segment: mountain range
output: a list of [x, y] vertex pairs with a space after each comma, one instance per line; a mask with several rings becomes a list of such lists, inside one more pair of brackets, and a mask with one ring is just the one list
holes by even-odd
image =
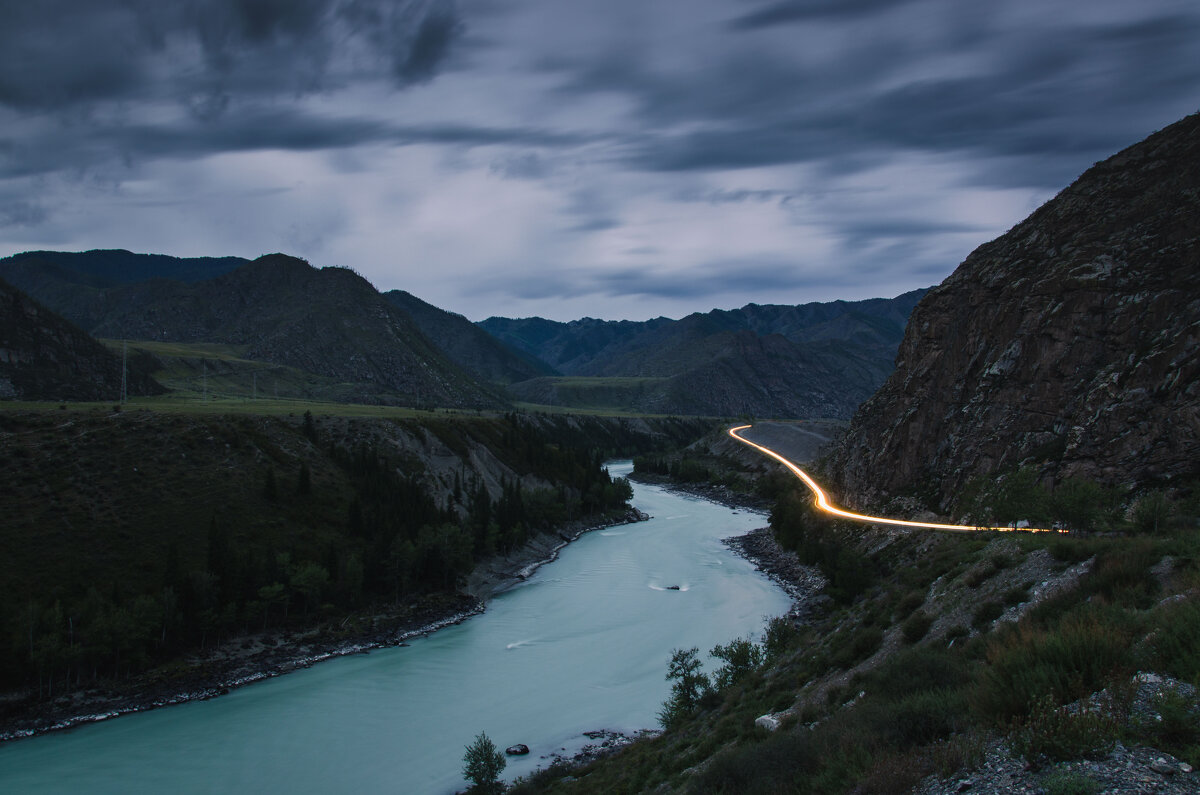
[[916, 290], [891, 299], [806, 304], [798, 306], [748, 304], [740, 309], [695, 313], [679, 320], [657, 318], [643, 322], [585, 319], [564, 323], [537, 318], [515, 319], [492, 317], [478, 324], [497, 338], [563, 372], [565, 378], [542, 378], [510, 385], [511, 392], [533, 402], [567, 405], [620, 404], [645, 412], [711, 413], [726, 416], [750, 415], [845, 418], [887, 378], [910, 311], [926, 290]]
[[[346, 268], [318, 268], [280, 253], [250, 261], [235, 257], [181, 258], [116, 251], [66, 252], [36, 251], [0, 260], [0, 275], [97, 339], [131, 340], [159, 358], [164, 370], [185, 373], [188, 383], [223, 367], [226, 387], [248, 392], [256, 362], [290, 369], [293, 382], [320, 379], [319, 393], [308, 382], [302, 396], [331, 395], [340, 400], [404, 405], [497, 408], [515, 400], [563, 407], [618, 409], [645, 413], [845, 418], [887, 377], [908, 314], [923, 290], [891, 299], [796, 306], [760, 306], [642, 322], [583, 319], [566, 324], [548, 320], [492, 318], [477, 324], [398, 289], [381, 295], [368, 281]], [[223, 346], [221, 362], [208, 362], [210, 353], [186, 346]]]

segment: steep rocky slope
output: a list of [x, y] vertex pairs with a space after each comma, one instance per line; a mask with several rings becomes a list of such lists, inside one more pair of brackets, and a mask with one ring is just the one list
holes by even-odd
[[878, 392], [861, 407], [829, 466], [852, 504], [878, 502], [885, 496], [932, 492], [942, 510], [952, 506], [957, 490], [973, 475], [1001, 472], [1022, 465], [1034, 466], [1046, 486], [1076, 475], [1110, 484], [1159, 485], [1200, 475], [1200, 175], [1200, 115], [1193, 115], [1100, 163], [1007, 234], [975, 250], [945, 282], [930, 292], [914, 310], [899, 350], [896, 370]]
[[[117, 400], [121, 397], [122, 360], [82, 331], [0, 279], [0, 399], [13, 398], [36, 400]], [[147, 375], [148, 366], [140, 357], [130, 362], [126, 386], [129, 395], [159, 394], [164, 390]]]
[[391, 290], [383, 295], [388, 301], [408, 314], [426, 336], [455, 363], [481, 380], [502, 384], [507, 384], [556, 373], [552, 367], [531, 356], [510, 347], [460, 315], [438, 308], [402, 290]]

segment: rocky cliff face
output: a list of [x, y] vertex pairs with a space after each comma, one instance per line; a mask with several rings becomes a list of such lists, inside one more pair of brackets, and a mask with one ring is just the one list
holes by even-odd
[[914, 310], [898, 353], [896, 371], [854, 417], [852, 428], [828, 463], [848, 502], [862, 505], [909, 493], [934, 494], [942, 509], [951, 508], [957, 490], [973, 475], [995, 473], [1021, 465], [1035, 466], [1048, 486], [1066, 477], [1083, 476], [1111, 484], [1156, 485], [1200, 474], [1200, 177], [1200, 115], [1192, 115], [1099, 164], [1009, 232], [973, 252], [944, 283], [929, 293]]
[[[122, 369], [121, 357], [114, 354], [79, 329], [0, 279], [0, 399], [11, 398], [34, 400], [119, 400], [121, 395]], [[138, 360], [132, 362], [127, 373], [127, 393], [133, 395], [157, 394], [165, 391], [147, 375], [148, 365]]]

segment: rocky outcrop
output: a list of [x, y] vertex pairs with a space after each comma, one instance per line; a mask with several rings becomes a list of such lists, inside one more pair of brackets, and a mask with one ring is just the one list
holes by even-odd
[[849, 504], [878, 503], [888, 496], [919, 493], [948, 510], [958, 489], [971, 477], [1025, 465], [1035, 466], [1046, 485], [1077, 475], [1110, 484], [1159, 485], [1200, 474], [1200, 278], [1200, 115], [1193, 115], [1100, 163], [1007, 234], [975, 250], [945, 282], [930, 292], [914, 310], [898, 353], [896, 371], [854, 417], [851, 429], [828, 463]]

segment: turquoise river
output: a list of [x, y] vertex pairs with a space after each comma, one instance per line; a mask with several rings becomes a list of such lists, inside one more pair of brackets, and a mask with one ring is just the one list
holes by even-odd
[[[568, 755], [590, 742], [582, 733], [591, 730], [633, 731], [657, 727], [656, 713], [670, 690], [664, 675], [672, 648], [698, 647], [704, 652], [739, 635], [760, 634], [766, 617], [784, 613], [790, 604], [784, 592], [720, 542], [765, 524], [764, 516], [636, 483], [633, 504], [652, 516], [650, 521], [598, 530], [584, 535], [524, 582], [492, 599], [483, 614], [398, 647], [334, 659], [294, 673], [255, 683], [213, 700], [182, 704], [0, 745], [0, 793], [380, 793], [452, 793], [467, 786], [461, 775], [463, 750], [481, 730], [500, 747], [525, 742], [533, 752], [509, 759], [506, 779], [532, 772], [552, 751]], [[611, 466], [614, 475], [629, 473], [628, 463]]]

